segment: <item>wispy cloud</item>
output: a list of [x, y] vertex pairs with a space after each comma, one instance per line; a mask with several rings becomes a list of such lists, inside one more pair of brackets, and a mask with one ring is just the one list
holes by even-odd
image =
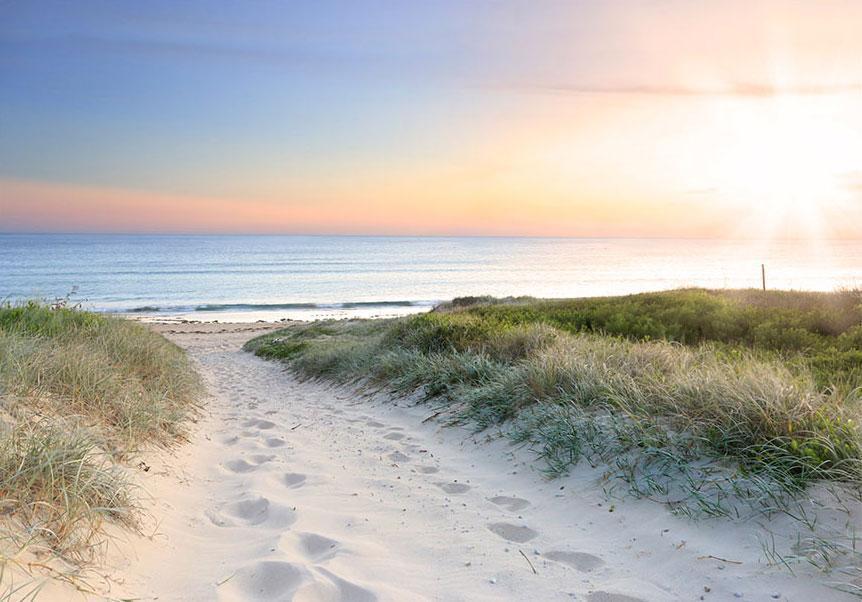
[[750, 83], [737, 83], [724, 86], [709, 87], [664, 85], [607, 85], [573, 84], [527, 86], [521, 89], [545, 93], [568, 94], [593, 94], [696, 97], [738, 97], [765, 98], [788, 95], [809, 96], [862, 93], [862, 82], [849, 82], [840, 84], [777, 86], [768, 84]]

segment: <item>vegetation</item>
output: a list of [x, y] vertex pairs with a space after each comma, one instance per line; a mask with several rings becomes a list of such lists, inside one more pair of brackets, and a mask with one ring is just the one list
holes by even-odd
[[[611, 495], [620, 492], [654, 499], [685, 515], [742, 517], [751, 509], [764, 513], [783, 512], [810, 523], [799, 495], [815, 480], [859, 496], [862, 476], [862, 292], [821, 293], [699, 290], [692, 289], [618, 297], [562, 300], [463, 298], [437, 308], [432, 313], [392, 320], [325, 322], [295, 325], [250, 341], [245, 348], [262, 356], [287, 361], [298, 376], [378, 387], [399, 393], [419, 392], [423, 399], [437, 403], [449, 420], [482, 430], [491, 427], [538, 452], [551, 476], [562, 474], [583, 459], [602, 469]], [[800, 543], [796, 553], [818, 564], [823, 557]]]
[[3, 565], [24, 550], [37, 556], [52, 555], [78, 566], [85, 566], [99, 550], [101, 525], [107, 520], [133, 527], [136, 515], [134, 496], [122, 465], [144, 444], [168, 445], [183, 438], [184, 423], [191, 413], [202, 388], [184, 353], [161, 336], [139, 324], [76, 310], [60, 304], [52, 307], [31, 303], [0, 308], [0, 536], [0, 575], [6, 569]]
[[691, 345], [707, 342], [765, 352], [781, 359], [795, 359], [801, 355], [822, 388], [838, 384], [853, 386], [862, 382], [862, 291], [846, 291], [834, 293], [783, 291], [688, 289], [631, 296], [540, 301], [526, 298], [503, 303], [473, 298], [456, 299], [439, 310], [450, 312], [454, 308], [461, 308], [495, 328], [541, 323], [547, 324], [569, 333], [598, 333], [640, 341], [665, 340]]

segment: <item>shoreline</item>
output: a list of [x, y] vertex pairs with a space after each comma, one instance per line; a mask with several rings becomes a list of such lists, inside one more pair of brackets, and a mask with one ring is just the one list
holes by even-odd
[[137, 312], [98, 312], [104, 315], [124, 318], [149, 324], [176, 323], [268, 324], [284, 324], [292, 322], [307, 322], [333, 319], [337, 320], [350, 319], [381, 319], [401, 317], [430, 311], [433, 306], [427, 305], [414, 305], [386, 311], [377, 308], [367, 309], [344, 309], [323, 307], [315, 309], [291, 310], [249, 310], [239, 311], [205, 312], [200, 311], [155, 313]]

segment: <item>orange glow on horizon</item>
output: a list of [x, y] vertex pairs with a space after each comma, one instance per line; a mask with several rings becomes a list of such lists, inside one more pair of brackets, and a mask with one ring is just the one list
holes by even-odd
[[[532, 236], [735, 238], [758, 238], [758, 233], [739, 228], [740, 213], [732, 207], [708, 208], [694, 216], [687, 206], [674, 202], [647, 204], [632, 200], [617, 199], [613, 202], [538, 200], [526, 208], [517, 192], [508, 197], [475, 190], [464, 198], [453, 196], [454, 202], [435, 202], [436, 190], [413, 194], [420, 204], [399, 208], [400, 190], [390, 189], [387, 195], [372, 196], [369, 191], [357, 191], [357, 200], [347, 208], [341, 203], [321, 198], [305, 204], [185, 196], [105, 188], [0, 180], [0, 212], [4, 231], [223, 233], [366, 234]], [[846, 230], [831, 229], [830, 238], [858, 238], [857, 222], [850, 221]], [[668, 216], [684, 215], [686, 220], [669, 224]]]

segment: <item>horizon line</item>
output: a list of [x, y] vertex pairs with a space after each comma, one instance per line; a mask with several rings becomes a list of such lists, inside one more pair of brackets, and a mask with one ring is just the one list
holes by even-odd
[[153, 236], [176, 237], [277, 237], [342, 238], [437, 238], [444, 239], [467, 238], [508, 239], [625, 240], [690, 240], [767, 242], [772, 241], [809, 241], [814, 240], [862, 242], [862, 237], [785, 237], [781, 236], [773, 237], [705, 236], [663, 236], [605, 235], [549, 235], [527, 234], [448, 234], [444, 233], [428, 234], [363, 233], [289, 232], [231, 232], [171, 231], [167, 232], [151, 231], [27, 231], [18, 231], [0, 230], [0, 236]]

